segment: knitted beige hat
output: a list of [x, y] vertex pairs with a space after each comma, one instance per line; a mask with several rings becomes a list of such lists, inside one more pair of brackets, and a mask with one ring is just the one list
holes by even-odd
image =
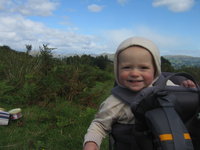
[[146, 48], [152, 55], [155, 63], [156, 69], [155, 79], [157, 79], [157, 78], [161, 73], [161, 64], [160, 53], [158, 47], [151, 41], [145, 38], [141, 37], [133, 37], [129, 38], [123, 41], [118, 47], [115, 54], [114, 61], [114, 70], [116, 82], [119, 84], [118, 77], [118, 57], [119, 53], [126, 49], [127, 48], [133, 46], [140, 46]]

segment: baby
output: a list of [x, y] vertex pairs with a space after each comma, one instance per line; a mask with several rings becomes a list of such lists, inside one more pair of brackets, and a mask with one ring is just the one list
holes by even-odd
[[[161, 61], [159, 51], [156, 45], [151, 41], [145, 38], [139, 37], [131, 37], [122, 42], [117, 49], [115, 55], [114, 64], [115, 78], [118, 85], [126, 89], [128, 89], [136, 93], [147, 87], [153, 86], [153, 82], [154, 84], [161, 74]], [[130, 124], [134, 124], [135, 122], [134, 114], [132, 112], [129, 105], [125, 104], [124, 102], [117, 98], [113, 95], [110, 95], [101, 105], [97, 114], [89, 127], [84, 139], [84, 150], [99, 150], [102, 140], [112, 129], [112, 125], [115, 123]], [[187, 80], [183, 82], [183, 86], [190, 87], [195, 87], [194, 82]], [[175, 85], [171, 81], [167, 81], [167, 85]]]

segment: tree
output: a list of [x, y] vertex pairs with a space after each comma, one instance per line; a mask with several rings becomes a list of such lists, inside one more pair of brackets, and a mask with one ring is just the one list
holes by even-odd
[[26, 54], [30, 54], [30, 53], [32, 49], [32, 45], [26, 44], [28, 45], [24, 45], [26, 46], [26, 51], [27, 49]]
[[174, 68], [173, 67], [169, 61], [170, 60], [168, 60], [163, 57], [161, 57], [161, 68], [162, 72], [174, 72]]
[[108, 63], [112, 62], [107, 58], [109, 57], [105, 56], [104, 56], [100, 55], [102, 56], [97, 56], [94, 61], [94, 65], [95, 65], [101, 69], [103, 70], [107, 67]]
[[53, 56], [52, 51], [53, 50], [57, 48], [50, 48], [49, 49], [48, 44], [43, 44], [43, 47], [39, 47], [40, 49], [40, 56], [42, 63], [41, 71], [42, 71], [46, 76], [51, 69], [52, 69], [53, 65], [53, 58], [52, 60]]

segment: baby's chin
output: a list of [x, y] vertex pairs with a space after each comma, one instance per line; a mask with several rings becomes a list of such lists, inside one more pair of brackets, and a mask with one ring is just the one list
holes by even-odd
[[146, 87], [128, 87], [128, 89], [134, 92], [138, 92], [145, 88]]
[[145, 84], [141, 84], [139, 85], [131, 86], [127, 86], [128, 89], [134, 92], [138, 92], [150, 86]]

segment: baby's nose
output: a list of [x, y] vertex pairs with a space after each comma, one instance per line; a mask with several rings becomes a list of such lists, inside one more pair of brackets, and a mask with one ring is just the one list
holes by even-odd
[[132, 69], [130, 72], [130, 76], [136, 77], [134, 76], [139, 76], [139, 71], [136, 69]]

